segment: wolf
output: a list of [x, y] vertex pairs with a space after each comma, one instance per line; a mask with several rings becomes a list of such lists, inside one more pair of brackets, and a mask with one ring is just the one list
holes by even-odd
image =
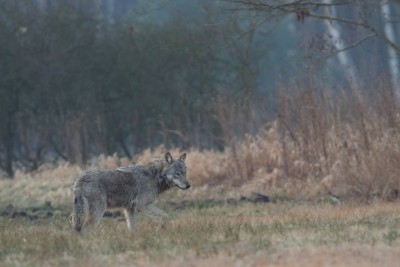
[[152, 204], [160, 194], [175, 186], [185, 190], [191, 188], [186, 176], [186, 153], [182, 154], [178, 160], [174, 160], [168, 151], [163, 158], [157, 158], [143, 165], [136, 164], [111, 170], [104, 169], [89, 171], [78, 178], [75, 182], [73, 188], [73, 211], [70, 217], [70, 222], [72, 226], [77, 232], [81, 232], [85, 226], [97, 224], [102, 217], [106, 209], [117, 208], [123, 208], [127, 223], [129, 229], [134, 230], [135, 224], [135, 212], [142, 211], [152, 214], [165, 217], [168, 216], [166, 212], [156, 207]]

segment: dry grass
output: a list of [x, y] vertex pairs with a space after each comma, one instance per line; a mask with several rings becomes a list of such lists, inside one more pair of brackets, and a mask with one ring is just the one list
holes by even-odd
[[[308, 161], [302, 156], [303, 144], [298, 144], [286, 136], [284, 146], [278, 132], [278, 127], [276, 123], [267, 130], [261, 130], [257, 136], [248, 136], [237, 145], [236, 162], [229, 148], [222, 152], [214, 151], [199, 151], [195, 149], [189, 150], [187, 159], [188, 177], [193, 186], [190, 194], [178, 193], [178, 197], [201, 198], [208, 198], [212, 197], [223, 198], [236, 197], [253, 192], [257, 192], [269, 195], [280, 195], [298, 199], [317, 200], [324, 196], [332, 194], [338, 196], [343, 200], [348, 201], [355, 198], [362, 201], [369, 202], [381, 199], [388, 200], [398, 200], [398, 190], [400, 186], [400, 170], [397, 165], [400, 160], [400, 135], [390, 131], [384, 132], [373, 140], [368, 151], [357, 143], [357, 136], [353, 135], [348, 128], [349, 136], [346, 140], [346, 147], [337, 147], [338, 142], [334, 127], [326, 131], [327, 157], [319, 156], [314, 156]], [[102, 168], [116, 168], [120, 166], [128, 166], [131, 162], [127, 159], [114, 156], [109, 157], [102, 156], [92, 159], [88, 166], [84, 167], [69, 164], [53, 165], [44, 165], [35, 172], [27, 173], [18, 170], [14, 180], [0, 179], [0, 186], [5, 189], [0, 191], [0, 206], [10, 203], [17, 206], [36, 205], [49, 201], [55, 205], [68, 205], [72, 196], [71, 189], [73, 182], [85, 169]], [[163, 146], [152, 150], [146, 150], [135, 157], [134, 162], [143, 163], [156, 156], [162, 155], [167, 151]], [[172, 149], [172, 154], [176, 157], [184, 152], [177, 149]]]
[[[255, 135], [246, 135], [239, 141], [233, 141], [231, 133], [226, 135], [226, 146], [224, 151], [201, 151], [194, 149], [189, 151], [188, 164], [189, 176], [195, 186], [216, 186], [221, 185], [245, 192], [255, 191], [268, 194], [279, 194], [301, 199], [318, 199], [326, 195], [335, 195], [342, 199], [356, 199], [367, 203], [379, 200], [395, 201], [399, 199], [400, 183], [400, 169], [397, 164], [400, 160], [400, 125], [398, 108], [391, 89], [378, 81], [372, 95], [364, 94], [357, 90], [349, 91], [332, 92], [321, 90], [315, 85], [294, 86], [281, 91], [278, 117]], [[229, 132], [229, 125], [235, 125], [234, 120], [220, 119], [225, 132]], [[149, 158], [152, 153], [149, 149], [136, 158], [140, 161]], [[156, 154], [163, 154], [166, 150], [162, 147], [154, 150]], [[174, 154], [181, 153], [175, 149]]]
[[292, 97], [282, 94], [281, 99], [281, 108], [278, 121], [280, 126], [283, 162], [283, 170], [288, 179], [297, 181], [297, 185], [291, 185], [295, 191], [301, 191], [311, 197], [328, 193], [337, 195], [343, 198], [357, 198], [366, 202], [376, 199], [392, 200], [397, 199], [400, 186], [400, 170], [397, 163], [400, 159], [400, 142], [398, 108], [392, 90], [382, 84], [377, 84], [372, 95], [362, 94], [359, 90], [343, 91], [339, 94], [317, 89], [317, 85], [312, 84], [307, 87], [300, 88], [296, 87], [284, 91]]
[[32, 222], [20, 219], [16, 220], [0, 219], [0, 252], [0, 265], [11, 266], [151, 266], [158, 264], [165, 266], [218, 266], [231, 264], [235, 266], [342, 266], [346, 265], [377, 266], [389, 266], [400, 260], [398, 252], [400, 244], [400, 212], [398, 205], [390, 203], [378, 203], [371, 205], [348, 205], [334, 206], [323, 204], [316, 205], [288, 203], [284, 204], [242, 204], [238, 206], [221, 205], [203, 209], [190, 208], [179, 211], [169, 210], [171, 217], [168, 223], [162, 224], [159, 220], [140, 217], [136, 233], [130, 233], [124, 223], [114, 219], [104, 218], [99, 225], [82, 236], [72, 233], [65, 219], [44, 220]]
[[[266, 194], [277, 194], [299, 199], [317, 200], [327, 195], [335, 195], [344, 200], [356, 199], [368, 203], [377, 200], [398, 201], [400, 186], [400, 145], [399, 116], [397, 104], [391, 89], [378, 81], [372, 96], [356, 91], [337, 90], [331, 94], [323, 84], [324, 91], [312, 84], [298, 85], [281, 90], [277, 118], [253, 135], [245, 135], [240, 139], [234, 136], [235, 131], [244, 132], [235, 121], [236, 117], [229, 112], [230, 116], [217, 115], [228, 113], [216, 110], [215, 113], [225, 136], [225, 147], [223, 151], [203, 150], [193, 148], [182, 151], [178, 149], [171, 149], [172, 154], [176, 157], [187, 151], [188, 177], [195, 189], [191, 195], [202, 195], [210, 190], [218, 195], [228, 192], [238, 195], [254, 191]], [[75, 179], [86, 168], [113, 168], [129, 165], [130, 161], [115, 155], [107, 157], [101, 155], [91, 160], [85, 167], [66, 164], [53, 165], [47, 164], [29, 174], [18, 169], [13, 182], [0, 178], [0, 183], [6, 190], [0, 192], [0, 203], [12, 202], [16, 197], [21, 203], [51, 201], [56, 204], [66, 203], [66, 199], [70, 197], [70, 187]], [[168, 150], [161, 146], [153, 149], [148, 149], [135, 156], [133, 162], [144, 163], [156, 156], [161, 156]], [[222, 109], [230, 108], [224, 106], [218, 105]]]

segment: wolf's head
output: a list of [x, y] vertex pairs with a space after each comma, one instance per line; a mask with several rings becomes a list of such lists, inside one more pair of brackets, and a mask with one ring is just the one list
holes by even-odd
[[185, 166], [186, 153], [182, 154], [178, 160], [174, 160], [169, 152], [168, 151], [165, 155], [165, 160], [167, 163], [167, 167], [165, 168], [163, 173], [168, 181], [171, 182], [178, 187], [182, 189], [186, 189], [190, 188], [190, 185], [186, 179], [186, 164]]

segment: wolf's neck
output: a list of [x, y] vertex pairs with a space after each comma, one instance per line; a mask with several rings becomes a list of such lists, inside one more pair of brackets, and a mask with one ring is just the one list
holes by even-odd
[[155, 180], [157, 188], [157, 193], [160, 194], [171, 188], [173, 185], [169, 182], [166, 179], [164, 171], [167, 165], [166, 161], [162, 158], [158, 158], [151, 162], [147, 165], [150, 171], [151, 175]]
[[166, 191], [172, 187], [173, 185], [169, 182], [167, 180], [162, 173], [161, 171], [158, 175], [157, 180], [157, 184], [158, 194], [160, 194]]

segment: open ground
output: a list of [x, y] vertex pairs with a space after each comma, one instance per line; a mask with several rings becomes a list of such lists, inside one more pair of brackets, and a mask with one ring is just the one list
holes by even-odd
[[240, 188], [226, 187], [200, 187], [184, 191], [174, 189], [162, 196], [157, 205], [167, 211], [171, 216], [166, 220], [139, 215], [136, 232], [130, 233], [121, 214], [115, 211], [107, 214], [97, 226], [82, 235], [74, 233], [68, 224], [68, 216], [72, 208], [70, 188], [74, 179], [66, 178], [49, 180], [44, 176], [39, 179], [20, 178], [12, 181], [2, 180], [0, 229], [0, 266], [183, 266], [353, 266], [396, 266], [400, 259], [400, 206], [398, 202], [377, 201], [367, 204], [355, 201], [336, 203], [318, 200], [308, 201], [271, 195], [269, 202], [251, 201], [251, 196]]

